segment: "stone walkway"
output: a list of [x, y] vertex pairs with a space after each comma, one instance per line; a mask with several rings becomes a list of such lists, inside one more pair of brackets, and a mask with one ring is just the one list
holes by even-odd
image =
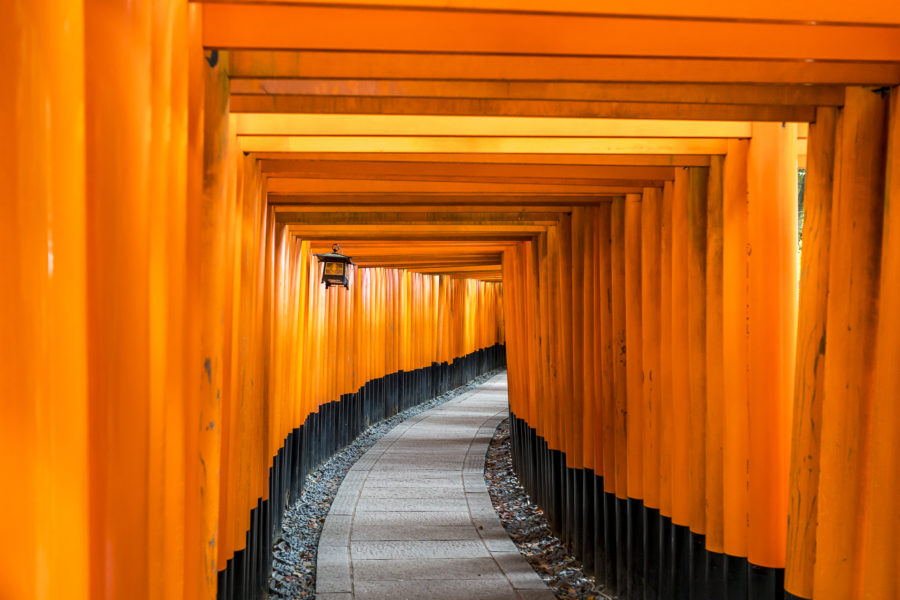
[[318, 549], [316, 587], [319, 600], [378, 600], [415, 599], [448, 600], [492, 599], [551, 600], [555, 597], [522, 557], [501, 525], [492, 506], [483, 477], [486, 450], [496, 427], [507, 415], [506, 373], [496, 376], [473, 391], [404, 421], [375, 444], [348, 472], [334, 500], [324, 526]]

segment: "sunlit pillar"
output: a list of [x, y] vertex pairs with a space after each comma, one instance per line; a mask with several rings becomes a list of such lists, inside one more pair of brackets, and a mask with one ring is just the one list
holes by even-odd
[[5, 134], [0, 150], [0, 185], [4, 210], [0, 225], [0, 404], [0, 467], [4, 488], [0, 500], [4, 537], [0, 550], [0, 595], [11, 598], [66, 599], [81, 600], [92, 597], [89, 588], [90, 562], [95, 559], [89, 548], [89, 502], [86, 275], [84, 42], [83, 3], [79, 0], [50, 3], [14, 0], [0, 4], [0, 70], [4, 77], [4, 91], [0, 99], [0, 130]]
[[[749, 520], [748, 559], [754, 565], [771, 568], [784, 568], [787, 491], [797, 298], [796, 257], [797, 190], [796, 125], [777, 123], [754, 123], [748, 153], [747, 180], [748, 265], [747, 318], [749, 337], [748, 345], [749, 459]], [[751, 595], [757, 587], [767, 590], [774, 584], [775, 572], [752, 570], [749, 584]]]

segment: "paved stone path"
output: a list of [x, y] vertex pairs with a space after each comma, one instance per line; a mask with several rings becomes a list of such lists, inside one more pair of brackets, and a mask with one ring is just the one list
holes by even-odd
[[486, 450], [497, 425], [507, 416], [507, 389], [505, 372], [470, 392], [402, 422], [374, 445], [348, 472], [334, 500], [324, 526], [318, 548], [316, 585], [318, 600], [389, 600], [408, 599], [450, 600], [491, 599], [551, 600], [555, 597], [520, 554], [501, 525], [491, 503], [483, 477]]

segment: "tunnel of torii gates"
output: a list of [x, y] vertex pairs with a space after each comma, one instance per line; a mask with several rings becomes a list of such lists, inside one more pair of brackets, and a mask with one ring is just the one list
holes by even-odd
[[[5, 0], [0, 8], [2, 218], [0, 222], [0, 477], [0, 598], [7, 599], [262, 598], [281, 515], [312, 468], [370, 424], [506, 363], [516, 470], [565, 543], [613, 593], [623, 598], [892, 599], [900, 597], [900, 216], [892, 207], [900, 197], [900, 6], [895, 2], [584, 2], [575, 0], [377, 0], [259, 3], [97, 0]], [[328, 251], [336, 241], [355, 262], [349, 289], [322, 286], [316, 253]], [[798, 191], [803, 187], [803, 222], [798, 229]]]

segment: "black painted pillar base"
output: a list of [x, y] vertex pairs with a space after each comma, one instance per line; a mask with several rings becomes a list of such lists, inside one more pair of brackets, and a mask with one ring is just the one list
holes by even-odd
[[590, 574], [595, 573], [595, 547], [594, 532], [596, 528], [595, 517], [594, 482], [596, 478], [592, 469], [585, 469], [580, 473], [581, 477], [582, 519], [582, 524], [580, 528], [581, 550], [580, 556], [582, 560], [584, 572]]

